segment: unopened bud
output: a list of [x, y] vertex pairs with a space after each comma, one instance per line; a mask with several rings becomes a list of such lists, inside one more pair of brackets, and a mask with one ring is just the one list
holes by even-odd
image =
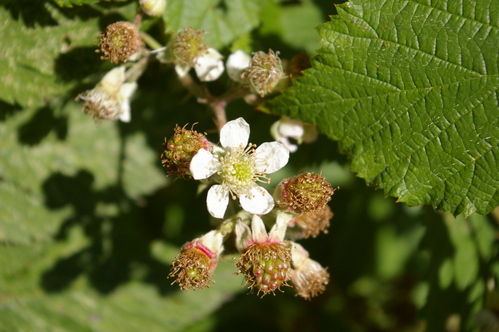
[[264, 52], [260, 51], [253, 53], [253, 57], [250, 65], [244, 72], [241, 77], [244, 82], [249, 82], [252, 88], [262, 97], [271, 92], [283, 76], [283, 69], [281, 60], [278, 56], [279, 52], [273, 52], [270, 48], [268, 54]]
[[192, 241], [182, 247], [182, 252], [175, 260], [172, 264], [171, 272], [168, 277], [175, 278], [172, 284], [177, 282], [181, 290], [189, 290], [202, 289], [206, 287], [210, 287], [211, 278], [218, 262], [219, 257], [223, 249], [223, 235], [216, 231], [211, 231], [203, 236]]
[[139, 36], [136, 28], [132, 23], [123, 21], [111, 24], [106, 28], [105, 32], [99, 35], [100, 41], [98, 45], [101, 49], [96, 51], [104, 54], [101, 58], [102, 60], [109, 59], [112, 63], [127, 62], [133, 54], [136, 53], [143, 44]]
[[205, 138], [205, 134], [199, 133], [191, 128], [191, 130], [186, 130], [184, 125], [183, 129], [177, 125], [174, 130], [175, 132], [173, 136], [167, 140], [166, 137], [163, 146], [163, 151], [160, 156], [162, 159], [162, 164], [166, 169], [167, 173], [170, 175], [176, 175], [183, 178], [186, 174], [190, 174], [189, 170], [190, 162], [199, 149], [204, 149], [209, 150], [212, 144]]
[[141, 8], [147, 15], [156, 17], [162, 15], [166, 7], [167, 1], [165, 0], [140, 0], [139, 3]]
[[308, 212], [312, 212], [322, 210], [327, 203], [331, 200], [331, 196], [335, 191], [327, 181], [325, 178], [318, 174], [309, 172], [300, 174], [291, 178], [285, 179], [277, 186], [274, 196], [280, 208], [284, 209], [293, 213], [300, 215]]

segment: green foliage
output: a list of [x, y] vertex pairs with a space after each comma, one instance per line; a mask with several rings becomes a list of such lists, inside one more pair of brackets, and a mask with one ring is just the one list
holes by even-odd
[[467, 216], [476, 211], [482, 214], [490, 212], [499, 202], [499, 175], [498, 168], [499, 141], [498, 110], [496, 96], [499, 85], [497, 47], [499, 43], [499, 3], [491, 0], [478, 2], [441, 0], [423, 4], [415, 1], [386, 1], [356, 0], [337, 7], [340, 14], [318, 28], [323, 46], [313, 61], [313, 67], [305, 72], [305, 76], [296, 80], [294, 86], [267, 106], [271, 111], [314, 123], [331, 138], [340, 141], [340, 148], [352, 158], [352, 169], [368, 182], [384, 189], [385, 193], [411, 205], [429, 204], [437, 209]]
[[249, 32], [259, 24], [258, 15], [263, 0], [196, 0], [192, 1], [176, 0], [171, 0], [164, 14], [164, 18], [167, 25], [167, 30], [171, 32], [175, 32], [187, 26], [190, 26], [196, 29], [209, 32], [205, 37], [205, 43], [211, 47], [218, 48], [227, 45], [239, 36]]

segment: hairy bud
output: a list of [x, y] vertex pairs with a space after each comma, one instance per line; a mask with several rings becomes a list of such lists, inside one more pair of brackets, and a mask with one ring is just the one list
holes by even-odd
[[111, 24], [106, 28], [105, 32], [99, 35], [100, 41], [98, 45], [101, 49], [96, 51], [104, 54], [101, 58], [102, 60], [109, 59], [113, 63], [125, 62], [129, 60], [131, 55], [137, 52], [143, 44], [139, 37], [136, 27], [132, 23], [124, 21]]
[[323, 209], [327, 203], [331, 200], [331, 196], [335, 191], [327, 181], [325, 178], [318, 174], [309, 172], [310, 173], [303, 173], [288, 179], [283, 180], [277, 187], [275, 193], [276, 200], [281, 208], [298, 215]]
[[208, 53], [208, 47], [204, 43], [204, 36], [205, 32], [201, 30], [196, 30], [191, 27], [187, 27], [182, 30], [178, 32], [173, 38], [171, 42], [172, 51], [178, 63], [182, 64], [186, 64], [190, 67], [194, 67], [196, 63], [196, 59]]
[[183, 246], [181, 254], [173, 261], [171, 271], [168, 277], [175, 278], [172, 284], [177, 283], [182, 290], [188, 290], [203, 289], [210, 286], [211, 278], [218, 262], [219, 256], [223, 250], [223, 235], [219, 232], [210, 230], [207, 234], [188, 243]]
[[321, 231], [327, 234], [328, 232], [327, 228], [330, 226], [330, 220], [333, 216], [333, 213], [328, 205], [325, 205], [323, 209], [311, 212], [305, 213], [292, 219], [288, 224], [287, 235], [292, 239], [299, 239], [313, 237], [315, 238]]
[[281, 60], [278, 56], [280, 52], [275, 52], [270, 49], [268, 53], [266, 53], [261, 51], [253, 53], [253, 57], [250, 66], [246, 68], [241, 77], [244, 82], [249, 82], [252, 88], [262, 97], [271, 92], [278, 83], [284, 74]]

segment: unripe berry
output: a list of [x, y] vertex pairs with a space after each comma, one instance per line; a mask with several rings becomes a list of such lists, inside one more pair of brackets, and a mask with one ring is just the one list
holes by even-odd
[[168, 175], [176, 175], [183, 178], [189, 171], [190, 162], [199, 149], [203, 148], [209, 151], [211, 144], [205, 137], [205, 134], [198, 133], [197, 131], [185, 129], [185, 125], [182, 129], [177, 125], [175, 129], [175, 134], [168, 140], [165, 138], [163, 145], [163, 151], [160, 156], [162, 159], [162, 165], [166, 168]]
[[286, 286], [289, 279], [289, 273], [291, 265], [291, 250], [285, 243], [258, 243], [249, 246], [236, 263], [238, 269], [238, 273], [243, 273], [251, 291], [256, 289], [258, 295], [262, 292], [262, 297], [270, 293], [274, 294], [275, 290], [280, 290], [280, 286]]

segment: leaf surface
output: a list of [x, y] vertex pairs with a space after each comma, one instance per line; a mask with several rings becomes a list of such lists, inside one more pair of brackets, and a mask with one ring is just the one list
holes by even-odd
[[295, 81], [295, 86], [266, 106], [270, 111], [317, 124], [319, 129], [331, 138], [340, 142], [340, 148], [352, 158], [351, 169], [368, 182], [384, 189], [385, 193], [411, 205], [431, 204], [436, 209], [449, 211], [455, 214], [487, 213], [499, 204], [499, 166], [498, 89], [499, 3], [492, 0], [482, 0], [477, 2], [436, 0], [430, 1], [354, 0], [337, 7], [339, 15], [331, 17], [331, 21], [318, 27], [322, 46], [310, 69], [305, 71], [305, 75]]

